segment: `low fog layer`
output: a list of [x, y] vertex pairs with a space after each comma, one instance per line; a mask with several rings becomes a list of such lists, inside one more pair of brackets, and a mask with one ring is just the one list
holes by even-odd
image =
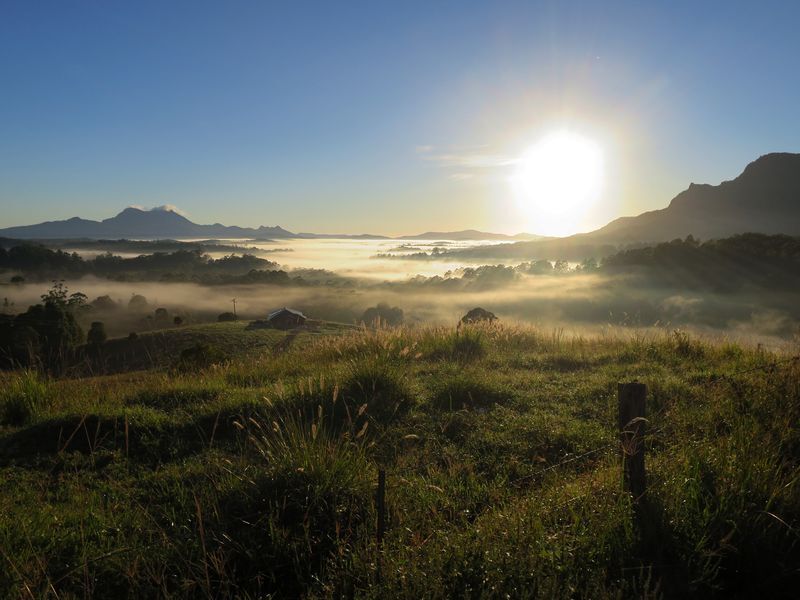
[[[258, 246], [270, 256], [256, 267], [265, 275], [278, 275], [277, 269], [284, 269], [283, 278], [234, 279], [214, 285], [180, 282], [159, 271], [119, 271], [119, 281], [88, 276], [67, 278], [68, 290], [85, 294], [89, 301], [107, 295], [122, 308], [106, 312], [88, 310], [83, 319], [102, 319], [113, 336], [156, 326], [146, 315], [161, 307], [188, 323], [214, 321], [221, 312], [232, 311], [234, 297], [240, 319], [264, 318], [270, 311], [285, 306], [302, 310], [311, 318], [358, 324], [367, 309], [381, 303], [402, 309], [405, 323], [455, 324], [467, 310], [480, 306], [493, 312], [506, 322], [516, 321], [583, 331], [607, 326], [675, 328], [679, 327], [758, 339], [778, 338], [789, 344], [796, 340], [800, 318], [800, 276], [797, 258], [800, 246], [796, 239], [777, 236], [743, 236], [701, 245], [693, 239], [609, 256], [599, 269], [594, 259], [576, 263], [541, 261], [475, 266], [468, 263], [397, 258], [397, 253], [431, 252], [449, 245], [467, 249], [482, 245], [470, 242], [374, 240], [295, 240]], [[49, 280], [40, 277], [40, 282], [0, 286], [0, 300], [6, 313], [22, 312], [48, 290]], [[147, 310], [131, 314], [126, 305], [135, 293], [147, 298]], [[151, 269], [147, 262], [136, 269]], [[396, 257], [381, 256], [391, 250]]]
[[[234, 297], [239, 318], [249, 319], [264, 318], [270, 311], [283, 306], [297, 308], [313, 318], [349, 323], [358, 322], [366, 309], [381, 302], [404, 309], [405, 323], [455, 324], [466, 311], [477, 306], [488, 308], [506, 322], [522, 321], [548, 328], [566, 328], [572, 331], [594, 331], [603, 326], [648, 327], [672, 328], [685, 327], [755, 339], [779, 337], [788, 342], [797, 330], [797, 295], [791, 294], [772, 298], [772, 306], [765, 309], [759, 295], [738, 294], [733, 296], [679, 292], [667, 293], [657, 290], [636, 288], [623, 278], [611, 278], [599, 274], [523, 276], [505, 285], [482, 290], [426, 288], [412, 282], [366, 286], [349, 289], [321, 287], [291, 287], [264, 285], [234, 286], [203, 286], [185, 283], [118, 282], [89, 278], [66, 282], [71, 292], [83, 292], [90, 300], [107, 294], [124, 308], [134, 293], [146, 296], [150, 311], [163, 307], [191, 322], [213, 321], [219, 313], [232, 310]], [[13, 305], [6, 310], [17, 312], [38, 301], [48, 288], [48, 284], [25, 284], [6, 287], [0, 291]], [[122, 335], [137, 325], [123, 308], [118, 312], [87, 317], [104, 319], [111, 335]]]

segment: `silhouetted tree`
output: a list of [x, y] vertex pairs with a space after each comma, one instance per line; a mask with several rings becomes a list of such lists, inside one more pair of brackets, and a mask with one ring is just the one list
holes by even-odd
[[383, 302], [377, 304], [377, 306], [368, 308], [362, 315], [361, 321], [366, 324], [372, 326], [384, 325], [395, 326], [402, 324], [404, 319], [403, 310], [398, 307], [392, 307], [388, 304]]
[[103, 322], [96, 321], [91, 323], [90, 329], [87, 335], [87, 343], [93, 346], [100, 346], [107, 340], [107, 336], [104, 324]]
[[90, 303], [95, 309], [105, 311], [116, 310], [119, 306], [109, 295], [104, 295], [98, 297]]
[[495, 314], [480, 307], [476, 307], [467, 312], [461, 319], [461, 323], [466, 324], [483, 322], [488, 323], [494, 322], [497, 318]]
[[137, 294], [133, 294], [131, 298], [128, 303], [128, 309], [138, 312], [145, 312], [148, 308], [148, 302], [146, 298], [142, 295]]
[[40, 362], [47, 368], [54, 371], [60, 371], [71, 357], [75, 349], [83, 341], [83, 334], [74, 314], [76, 304], [70, 304], [67, 289], [62, 282], [56, 282], [46, 295], [42, 296], [42, 304], [30, 306], [28, 310], [15, 318], [12, 328], [11, 345], [12, 352], [24, 345], [29, 355], [35, 353]]

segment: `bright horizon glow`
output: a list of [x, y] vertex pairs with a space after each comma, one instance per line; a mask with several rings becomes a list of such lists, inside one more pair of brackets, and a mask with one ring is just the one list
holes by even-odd
[[527, 220], [527, 229], [544, 235], [561, 236], [574, 233], [584, 214], [599, 200], [603, 185], [603, 154], [598, 144], [584, 136], [568, 131], [557, 131], [546, 136], [525, 151], [516, 161], [510, 182], [516, 202]]

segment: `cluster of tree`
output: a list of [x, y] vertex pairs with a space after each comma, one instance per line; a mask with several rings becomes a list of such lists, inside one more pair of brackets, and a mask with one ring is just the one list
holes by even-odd
[[388, 303], [382, 302], [373, 307], [370, 307], [364, 312], [361, 318], [361, 322], [369, 326], [376, 327], [384, 325], [393, 326], [397, 326], [402, 324], [404, 320], [404, 314], [402, 309], [398, 307], [391, 307]]
[[0, 269], [11, 270], [32, 274], [45, 273], [58, 273], [74, 275], [83, 275], [89, 271], [87, 264], [77, 253], [68, 253], [61, 250], [52, 250], [40, 245], [32, 244], [20, 244], [7, 249], [0, 246]]
[[226, 256], [215, 260], [199, 250], [179, 250], [169, 253], [158, 252], [126, 259], [106, 252], [90, 260], [85, 260], [76, 253], [70, 254], [59, 249], [50, 249], [40, 245], [24, 243], [7, 249], [0, 247], [0, 270], [25, 273], [25, 277], [16, 274], [11, 281], [23, 282], [26, 278], [38, 281], [55, 278], [81, 277], [89, 274], [118, 281], [141, 281], [188, 282], [209, 285], [260, 284], [305, 286], [306, 285], [353, 286], [353, 281], [338, 277], [335, 273], [320, 269], [305, 269], [290, 273], [278, 269], [277, 263], [250, 254]]
[[519, 275], [515, 267], [500, 265], [484, 265], [476, 267], [466, 267], [446, 272], [443, 276], [433, 276], [429, 277], [418, 275], [404, 282], [393, 282], [384, 284], [394, 289], [403, 288], [418, 290], [462, 291], [490, 289], [507, 285], [518, 279]]
[[782, 235], [769, 235], [749, 233], [700, 243], [691, 236], [654, 246], [624, 251], [608, 257], [603, 262], [602, 271], [608, 273], [634, 273], [647, 278], [651, 284], [673, 287], [683, 287], [728, 292], [748, 287], [772, 289], [797, 289], [800, 285], [800, 238]]
[[285, 272], [277, 270], [277, 263], [250, 254], [226, 256], [215, 260], [200, 250], [180, 250], [169, 253], [159, 252], [126, 259], [106, 252], [88, 261], [75, 253], [68, 253], [58, 249], [53, 250], [37, 244], [23, 243], [7, 249], [0, 246], [0, 270], [22, 273], [29, 279], [42, 280], [53, 278], [79, 277], [90, 274], [121, 281], [186, 281], [209, 284], [243, 283], [304, 284], [303, 278], [291, 277]]
[[48, 293], [42, 296], [42, 302], [29, 307], [27, 311], [14, 316], [0, 315], [0, 364], [5, 367], [18, 366], [40, 365], [52, 371], [59, 371], [71, 360], [77, 347], [83, 342], [83, 333], [75, 314], [85, 303], [86, 296], [78, 293], [70, 295], [63, 284], [57, 283]]
[[[158, 252], [193, 251], [203, 253], [246, 253], [255, 254], [269, 252], [252, 246], [242, 246], [234, 244], [222, 244], [212, 240], [188, 242], [168, 239], [162, 240], [130, 240], [126, 239], [110, 240], [96, 240], [81, 239], [77, 240], [47, 240], [40, 242], [50, 248], [89, 250], [93, 252], [116, 252], [149, 254]], [[9, 247], [22, 243], [21, 241], [6, 239], [4, 245], [2, 241], [0, 244]]]
[[[621, 249], [643, 247], [641, 243], [622, 245], [603, 243], [581, 243], [569, 238], [557, 238], [545, 240], [524, 241], [507, 244], [491, 244], [460, 248], [435, 247], [429, 251], [421, 251], [409, 253], [393, 252], [376, 254], [377, 258], [404, 260], [448, 260], [453, 262], [483, 260], [491, 261], [506, 260], [514, 261], [528, 259], [533, 256], [537, 257], [558, 257], [563, 260], [578, 262], [588, 257], [596, 259], [617, 252]], [[411, 250], [401, 246], [394, 249], [396, 251]]]

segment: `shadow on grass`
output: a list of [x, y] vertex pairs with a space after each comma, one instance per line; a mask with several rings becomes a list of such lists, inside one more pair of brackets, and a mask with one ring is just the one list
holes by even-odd
[[175, 417], [168, 417], [162, 413], [146, 409], [118, 415], [100, 415], [96, 414], [72, 415], [45, 420], [0, 438], [0, 465], [10, 464], [36, 466], [43, 457], [75, 452], [90, 455], [100, 452], [118, 452], [139, 463], [156, 465], [190, 456], [217, 447], [239, 448], [245, 437], [234, 422], [253, 417], [266, 417], [269, 411], [267, 406], [261, 407], [247, 402], [213, 412], [191, 415], [185, 413]]

